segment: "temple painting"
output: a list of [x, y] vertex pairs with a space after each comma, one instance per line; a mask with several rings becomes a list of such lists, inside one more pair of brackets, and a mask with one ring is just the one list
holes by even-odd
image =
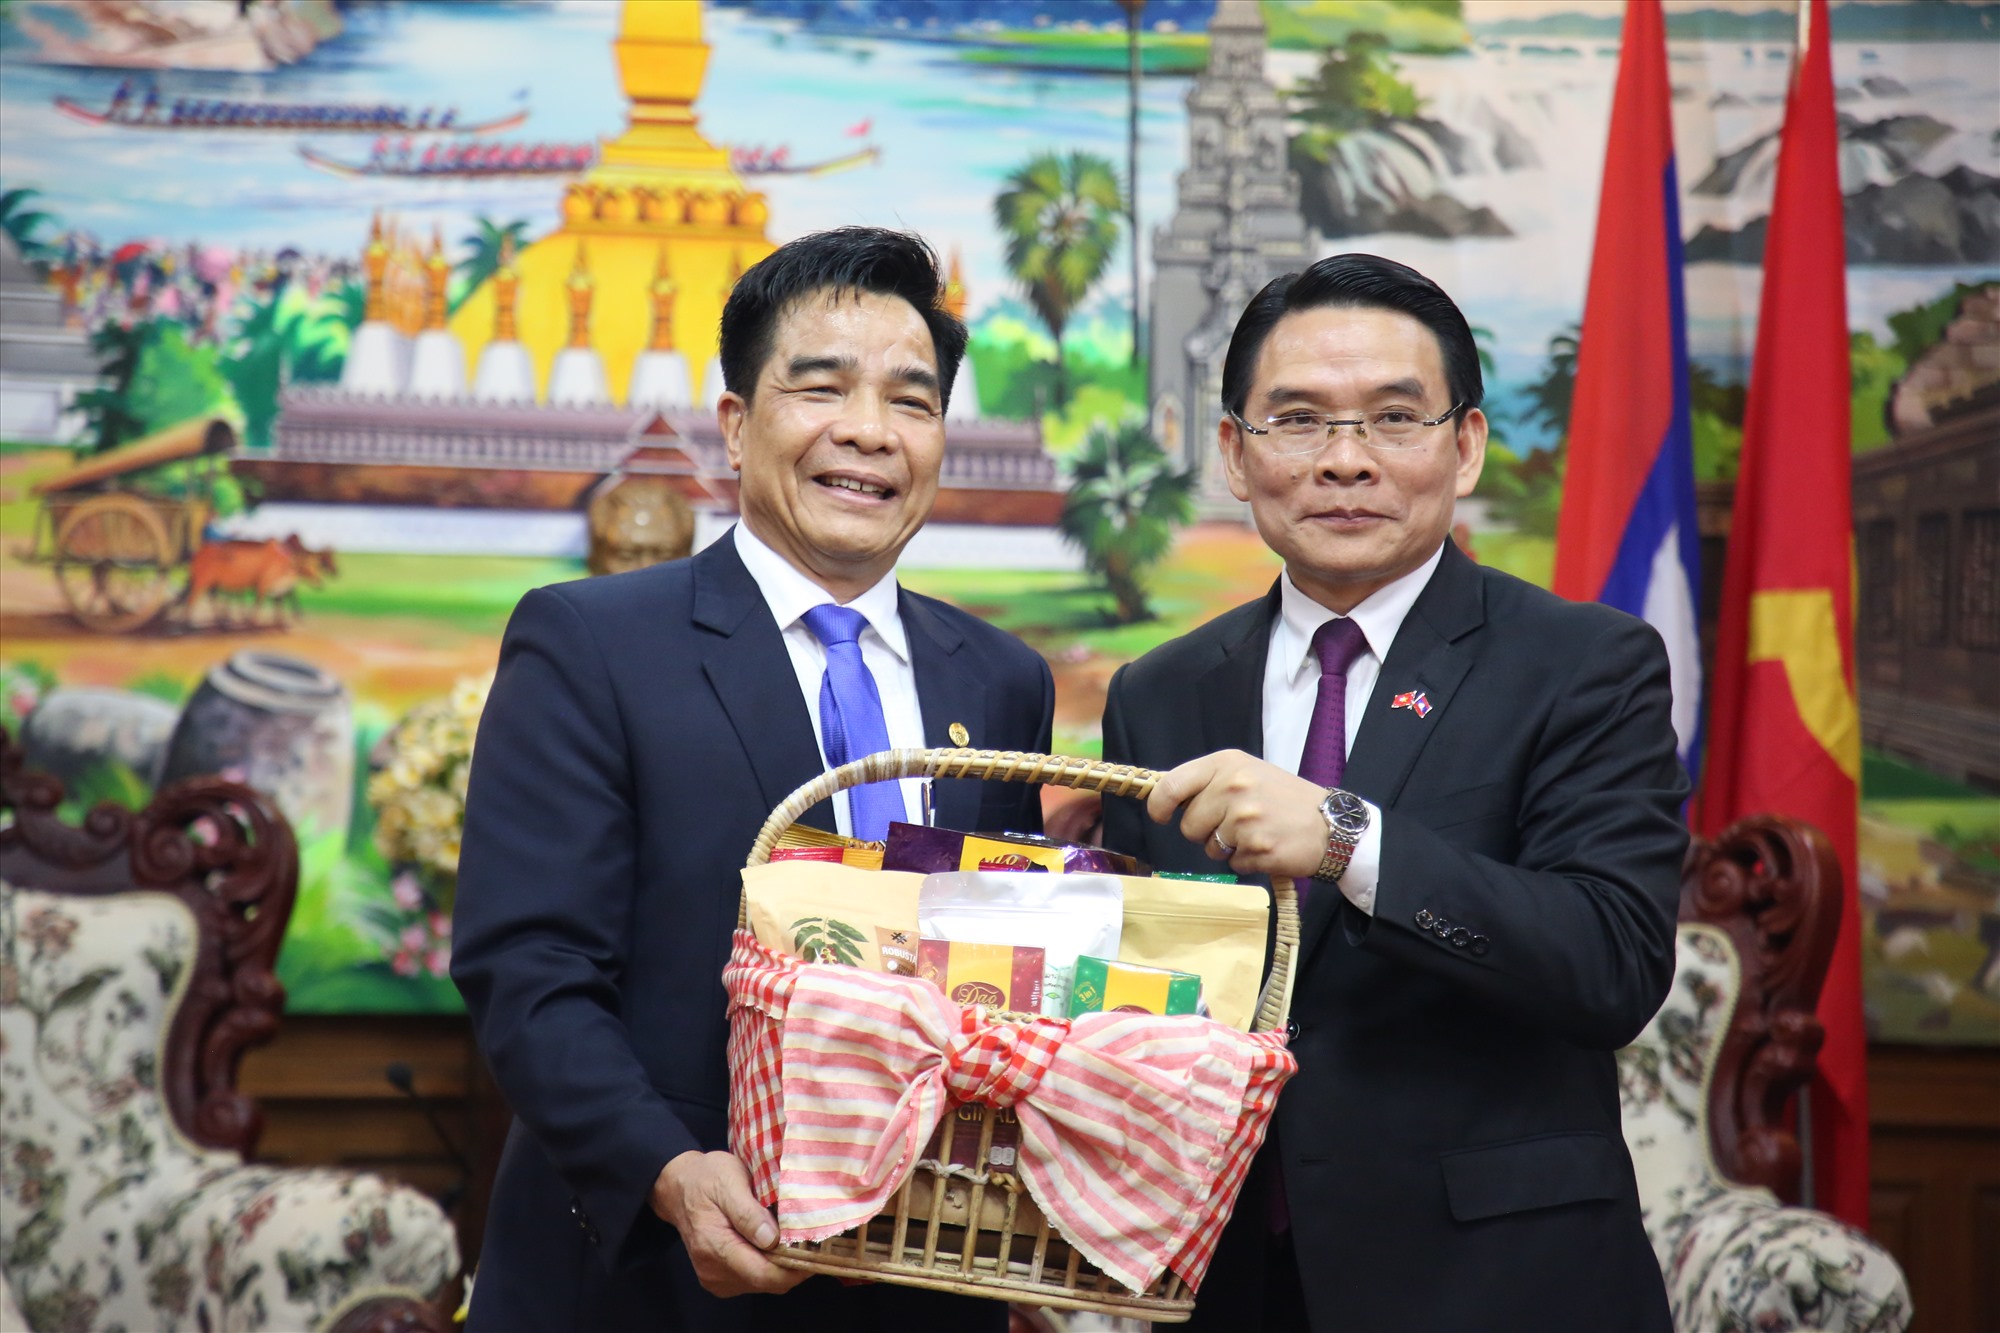
[[[226, 771], [272, 790], [301, 832], [305, 881], [280, 971], [299, 1012], [451, 1010], [449, 916], [465, 753], [508, 611], [527, 588], [685, 555], [728, 530], [736, 497], [715, 421], [717, 316], [736, 277], [784, 239], [843, 222], [909, 226], [934, 242], [973, 340], [953, 398], [939, 507], [904, 557], [903, 579], [1016, 631], [1048, 657], [1058, 682], [1057, 749], [1094, 754], [1104, 685], [1120, 663], [1266, 588], [1277, 567], [1216, 472], [1219, 367], [1238, 311], [1267, 279], [1346, 248], [1389, 254], [1435, 276], [1467, 309], [1480, 345], [1495, 447], [1454, 536], [1475, 558], [1548, 582], [1604, 141], [1620, 11], [1610, 0], [1148, 0], [854, 0], [836, 7], [785, 0], [569, 0], [505, 6], [324, 0], [110, 5], [10, 0], [0, 30], [0, 721], [84, 803], [136, 802], [181, 774]], [[2000, 157], [1999, 4], [1835, 4], [1849, 267], [1865, 767], [1861, 882], [1873, 1031], [1886, 1040], [2000, 1043]], [[1668, 11], [1707, 578], [1720, 580], [1793, 19], [1791, 6], [1734, 0]]]

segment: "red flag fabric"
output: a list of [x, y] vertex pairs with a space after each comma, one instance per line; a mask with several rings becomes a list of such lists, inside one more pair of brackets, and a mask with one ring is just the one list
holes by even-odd
[[1826, 0], [1810, 0], [1786, 105], [1773, 205], [1767, 226], [1760, 310], [1717, 636], [1707, 763], [1698, 811], [1698, 827], [1710, 836], [1747, 814], [1768, 811], [1805, 819], [1825, 834], [1838, 855], [1847, 891], [1838, 937], [1817, 1012], [1827, 1032], [1810, 1101], [1815, 1204], [1858, 1227], [1867, 1227], [1869, 1191], [1866, 1050], [1861, 997], [1857, 844], [1860, 736], [1854, 674], [1849, 341], [1845, 304], [1843, 218]]
[[1700, 773], [1702, 672], [1697, 609], [1700, 584], [1682, 271], [1683, 260], [1664, 19], [1661, 0], [1627, 0], [1592, 264], [1580, 335], [1552, 587], [1565, 598], [1602, 601], [1645, 619], [1659, 631], [1668, 651], [1678, 749], [1691, 774]]

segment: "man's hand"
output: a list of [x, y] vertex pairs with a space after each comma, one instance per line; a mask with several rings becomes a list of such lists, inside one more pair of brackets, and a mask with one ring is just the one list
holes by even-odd
[[1147, 813], [1156, 823], [1169, 823], [1177, 807], [1186, 806], [1179, 825], [1188, 841], [1201, 843], [1210, 859], [1225, 861], [1236, 871], [1307, 879], [1317, 870], [1327, 849], [1327, 824], [1319, 809], [1325, 789], [1241, 750], [1224, 750], [1189, 761], [1164, 774], [1147, 800]]
[[777, 1293], [789, 1290], [811, 1274], [775, 1265], [764, 1253], [777, 1243], [778, 1229], [774, 1219], [755, 1197], [745, 1166], [728, 1152], [686, 1152], [674, 1158], [661, 1170], [651, 1194], [652, 1210], [679, 1232], [703, 1288], [716, 1297], [728, 1297], [754, 1292]]

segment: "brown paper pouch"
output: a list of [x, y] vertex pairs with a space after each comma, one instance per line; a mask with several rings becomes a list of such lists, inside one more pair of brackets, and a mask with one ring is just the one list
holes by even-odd
[[[869, 871], [841, 864], [794, 860], [746, 868], [742, 875], [750, 928], [761, 945], [810, 961], [847, 964], [875, 971], [907, 975], [914, 974], [914, 942], [917, 936], [918, 898], [923, 876], [912, 873]], [[885, 940], [901, 945], [884, 950]]]
[[1242, 1031], [1250, 1030], [1262, 985], [1270, 901], [1268, 890], [1258, 885], [1230, 885], [1152, 877], [1121, 877], [1124, 888], [1124, 919], [1117, 961], [1199, 975], [1210, 1017]]

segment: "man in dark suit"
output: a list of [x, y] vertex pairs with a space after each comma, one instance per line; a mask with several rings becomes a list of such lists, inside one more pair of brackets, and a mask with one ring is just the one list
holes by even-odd
[[1286, 569], [1268, 595], [1138, 659], [1112, 680], [1104, 720], [1104, 757], [1169, 771], [1147, 804], [1106, 802], [1105, 841], [1164, 868], [1294, 877], [1305, 901], [1290, 1032], [1299, 1067], [1202, 1289], [1192, 1327], [1238, 1330], [1667, 1330], [1662, 1275], [1642, 1228], [1632, 1165], [1622, 1137], [1614, 1052], [1641, 1031], [1671, 984], [1686, 779], [1676, 757], [1665, 649], [1647, 624], [1600, 605], [1573, 604], [1468, 560], [1449, 540], [1455, 499], [1477, 484], [1487, 439], [1477, 352], [1462, 313], [1428, 278], [1375, 256], [1342, 255], [1273, 281], [1245, 309], [1225, 359], [1220, 446], [1228, 480]]
[[[875, 749], [950, 745], [955, 732], [981, 748], [1046, 750], [1054, 690], [1047, 664], [1017, 640], [945, 604], [898, 589], [893, 564], [933, 508], [945, 442], [942, 419], [967, 333], [945, 309], [934, 255], [912, 235], [850, 227], [784, 245], [739, 280], [722, 315], [720, 422], [740, 485], [741, 524], [691, 560], [532, 591], [514, 612], [476, 747], [457, 903], [453, 970], [500, 1088], [517, 1117], [498, 1172], [471, 1314], [473, 1331], [1000, 1329], [1004, 1306], [886, 1286], [801, 1279], [767, 1257], [777, 1229], [727, 1145], [724, 968], [737, 915], [739, 872], [757, 830], [781, 799], [832, 764]], [[964, 829], [1040, 829], [1033, 788], [963, 782], [938, 784], [936, 821]], [[855, 788], [808, 813], [807, 823], [870, 837], [919, 812], [915, 782]]]

